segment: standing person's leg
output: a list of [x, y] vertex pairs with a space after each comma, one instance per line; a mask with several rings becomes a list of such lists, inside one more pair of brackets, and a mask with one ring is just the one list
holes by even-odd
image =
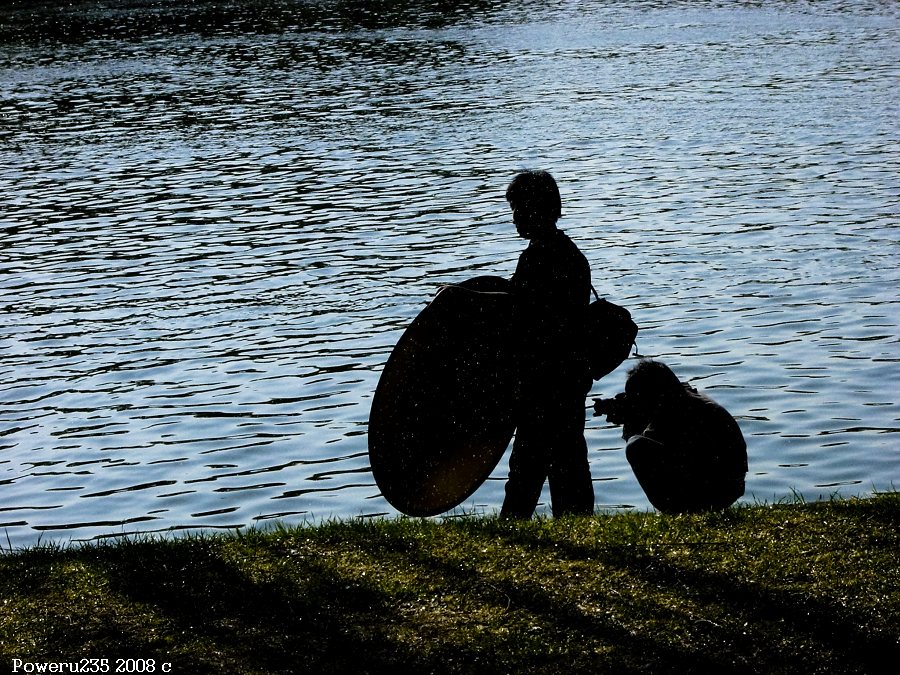
[[593, 515], [595, 498], [584, 435], [585, 418], [584, 397], [579, 397], [566, 405], [558, 408], [557, 430], [550, 451], [551, 461], [548, 473], [553, 515], [556, 517], [568, 514], [579, 515]]
[[509, 471], [505, 491], [505, 496], [500, 515], [504, 518], [527, 519], [531, 518], [537, 506], [549, 467], [547, 433], [553, 429], [548, 424], [545, 396], [545, 384], [540, 375], [540, 369], [534, 367], [535, 358], [519, 363], [519, 377], [516, 412], [517, 426], [509, 463]]
[[541, 491], [548, 472], [549, 465], [545, 435], [542, 431], [542, 419], [522, 420], [517, 430], [509, 462], [509, 474], [505, 489], [506, 494], [501, 510], [501, 517], [527, 519], [532, 516], [539, 500]]

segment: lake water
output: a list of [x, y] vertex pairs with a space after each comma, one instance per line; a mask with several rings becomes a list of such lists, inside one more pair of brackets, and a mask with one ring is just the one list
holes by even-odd
[[[736, 414], [749, 444], [750, 467], [745, 503], [858, 495], [900, 487], [898, 293], [900, 4], [890, 2], [744, 3], [591, 1], [310, 3], [284, 1], [180, 5], [176, 3], [95, 3], [58, 12], [5, 5], [0, 13], [0, 538], [5, 548], [142, 532], [222, 528], [397, 514], [378, 494], [367, 459], [367, 418], [378, 375], [403, 329], [441, 285], [482, 274], [510, 275], [525, 241], [517, 239], [503, 195], [508, 180], [521, 167], [548, 168], [560, 182], [565, 213], [559, 224], [587, 254], [599, 293], [629, 308], [640, 326], [639, 351], [661, 359]], [[598, 510], [650, 509], [624, 458], [619, 430], [588, 414], [587, 436]], [[458, 513], [495, 513], [502, 500], [506, 460]], [[592, 396], [613, 395], [623, 386], [625, 366], [595, 385]]]

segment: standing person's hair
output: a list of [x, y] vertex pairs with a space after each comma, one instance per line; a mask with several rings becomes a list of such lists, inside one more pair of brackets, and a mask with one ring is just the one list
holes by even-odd
[[555, 222], [561, 217], [561, 196], [555, 180], [549, 172], [541, 170], [526, 170], [516, 175], [509, 184], [506, 193], [506, 200], [512, 205], [528, 205], [531, 209], [542, 212]]

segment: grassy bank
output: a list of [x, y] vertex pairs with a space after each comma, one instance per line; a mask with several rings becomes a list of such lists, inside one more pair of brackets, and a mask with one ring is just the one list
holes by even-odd
[[64, 549], [42, 548], [0, 555], [0, 667], [13, 667], [15, 658], [33, 664], [109, 658], [109, 671], [150, 667], [151, 661], [116, 663], [116, 659], [153, 659], [156, 673], [169, 663], [173, 673], [617, 673], [881, 673], [885, 656], [894, 668], [900, 655], [900, 493], [866, 499], [741, 508], [718, 514], [671, 517], [646, 513], [512, 523], [477, 516], [440, 523], [416, 520], [358, 521], [242, 535], [128, 542]]

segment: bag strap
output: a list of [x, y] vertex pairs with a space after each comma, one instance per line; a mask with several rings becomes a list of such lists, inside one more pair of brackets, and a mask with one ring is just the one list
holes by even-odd
[[600, 298], [595, 288], [591, 284], [591, 291], [593, 292], [595, 299], [595, 300], [599, 301], [601, 299]]

